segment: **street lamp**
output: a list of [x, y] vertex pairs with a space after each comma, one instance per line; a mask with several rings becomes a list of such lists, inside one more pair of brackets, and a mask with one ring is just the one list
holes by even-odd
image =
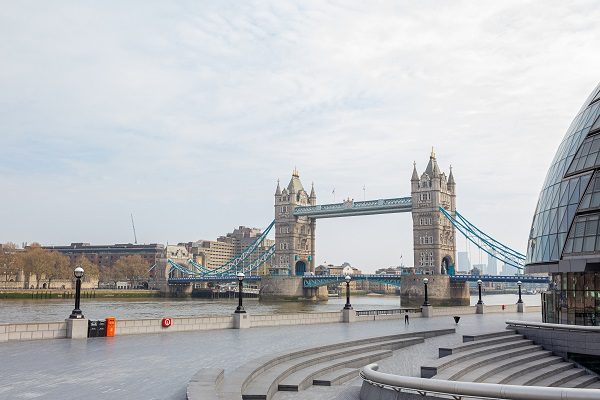
[[238, 305], [235, 311], [235, 313], [246, 313], [242, 304], [243, 294], [243, 281], [245, 277], [244, 273], [240, 272], [238, 274], [237, 272], [237, 277], [239, 284]]
[[76, 279], [75, 307], [69, 317], [71, 319], [83, 319], [84, 317], [80, 308], [80, 299], [81, 283], [81, 279], [84, 275], [84, 270], [81, 266], [77, 266], [74, 271], [74, 275]]
[[522, 296], [522, 282], [520, 280], [517, 282], [518, 288], [518, 294], [519, 296], [517, 304], [522, 303], [523, 303]]
[[430, 304], [428, 301], [428, 278], [424, 278], [423, 280], [424, 288], [424, 301], [423, 306], [430, 306]]
[[350, 275], [346, 275], [345, 277], [346, 287], [346, 303], [344, 307], [344, 309], [352, 309], [352, 307], [350, 303], [350, 285], [351, 277]]
[[477, 303], [479, 305], [483, 305], [482, 296], [482, 283], [483, 283], [481, 279], [480, 278], [477, 282], [478, 286], [479, 299]]

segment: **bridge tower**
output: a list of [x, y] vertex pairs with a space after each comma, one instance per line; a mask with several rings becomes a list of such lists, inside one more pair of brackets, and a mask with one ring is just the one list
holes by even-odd
[[440, 206], [453, 214], [456, 209], [456, 185], [451, 166], [448, 178], [439, 168], [433, 148], [428, 165], [420, 178], [417, 171], [415, 162], [411, 180], [411, 189], [412, 201], [414, 264], [417, 270], [429, 274], [454, 274], [456, 255], [456, 246], [455, 229], [439, 210]]
[[295, 206], [316, 205], [316, 196], [313, 184], [309, 195], [304, 189], [300, 179], [298, 170], [294, 169], [291, 179], [287, 187], [282, 190], [278, 181], [275, 196], [275, 240], [276, 248], [271, 271], [271, 275], [289, 275], [302, 276], [306, 272], [315, 272], [315, 220], [307, 217], [296, 217], [293, 213]]

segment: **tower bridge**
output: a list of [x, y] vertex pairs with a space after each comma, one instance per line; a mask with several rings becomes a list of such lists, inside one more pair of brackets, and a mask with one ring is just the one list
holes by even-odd
[[[163, 260], [155, 272], [164, 282], [164, 290], [188, 290], [191, 283], [234, 281], [236, 273], [243, 272], [253, 280], [261, 280], [261, 296], [265, 298], [317, 298], [326, 296], [325, 286], [339, 281], [341, 276], [315, 276], [316, 221], [321, 218], [333, 218], [409, 212], [412, 214], [413, 254], [416, 275], [354, 275], [353, 280], [364, 280], [400, 286], [403, 304], [409, 305], [413, 300], [422, 298], [422, 274], [430, 275], [430, 300], [435, 303], [448, 304], [467, 304], [469, 300], [468, 281], [479, 278], [456, 274], [456, 231], [464, 236], [483, 251], [517, 269], [522, 269], [525, 256], [496, 240], [470, 222], [456, 210], [456, 184], [451, 166], [448, 175], [441, 171], [433, 150], [425, 169], [420, 176], [414, 163], [411, 179], [411, 196], [360, 201], [349, 199], [333, 204], [318, 204], [314, 184], [308, 193], [303, 187], [298, 170], [294, 169], [288, 185], [282, 189], [278, 180], [274, 195], [274, 219], [261, 236], [237, 257], [219, 268], [209, 269], [190, 260]], [[546, 278], [520, 276], [481, 278], [486, 281], [521, 282], [547, 282]], [[275, 230], [275, 244], [261, 254], [256, 253], [271, 230]], [[270, 262], [269, 275], [257, 276], [255, 271], [266, 262]]]

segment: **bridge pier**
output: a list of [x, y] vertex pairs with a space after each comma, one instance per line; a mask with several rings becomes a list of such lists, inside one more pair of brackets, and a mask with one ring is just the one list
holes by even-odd
[[272, 275], [270, 276], [263, 276], [261, 280], [260, 299], [269, 300], [296, 300], [300, 299], [317, 300], [327, 300], [327, 287], [303, 288], [303, 278], [300, 276], [282, 276]]
[[451, 282], [449, 275], [409, 275], [407, 276], [402, 276], [401, 289], [401, 303], [403, 307], [419, 307], [423, 304], [424, 298], [424, 289], [423, 278], [428, 277], [428, 297], [429, 303], [433, 306], [466, 306], [470, 305], [470, 296], [468, 282]]

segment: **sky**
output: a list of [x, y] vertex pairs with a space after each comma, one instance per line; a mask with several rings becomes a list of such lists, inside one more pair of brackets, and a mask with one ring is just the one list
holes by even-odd
[[[134, 215], [139, 243], [173, 243], [216, 238], [241, 225], [265, 228], [274, 217], [273, 196], [278, 178], [286, 185], [295, 166], [306, 189], [314, 182], [319, 203], [333, 203], [333, 187], [337, 198], [371, 199], [409, 196], [413, 160], [422, 174], [434, 145], [439, 165], [447, 173], [451, 164], [457, 184], [457, 205], [462, 214], [500, 241], [524, 252], [539, 192], [550, 162], [571, 121], [600, 78], [600, 9], [595, 1], [326, 1], [40, 1], [1, 1], [0, 6], [0, 242], [37, 242], [57, 245], [83, 241], [97, 244], [133, 242], [130, 214]], [[316, 262], [349, 263], [368, 272], [388, 265], [412, 264], [412, 221], [409, 213], [317, 221]], [[488, 259], [470, 246], [472, 264]], [[458, 238], [458, 251], [467, 249], [465, 238]]]

